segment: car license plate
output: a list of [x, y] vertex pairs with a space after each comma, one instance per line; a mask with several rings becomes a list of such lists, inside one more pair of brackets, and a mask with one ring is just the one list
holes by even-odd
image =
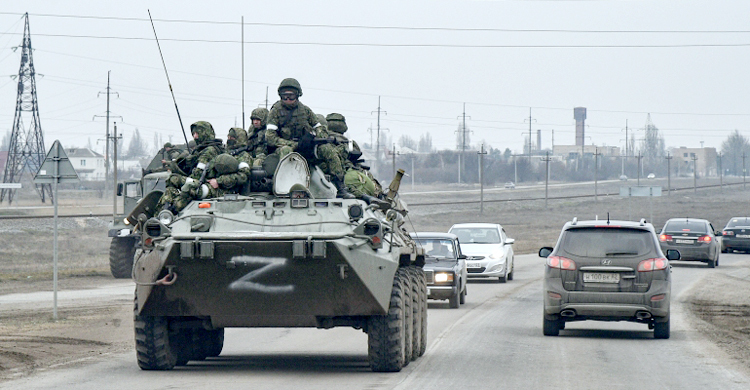
[[675, 243], [680, 244], [694, 244], [695, 240], [676, 239], [675, 239]]
[[738, 238], [750, 238], [750, 235], [743, 235], [739, 234], [734, 237]]
[[477, 262], [468, 262], [467, 264], [467, 268], [481, 268], [481, 263]]
[[583, 278], [584, 276], [584, 282], [589, 283], [619, 283], [620, 279], [620, 273], [584, 273]]

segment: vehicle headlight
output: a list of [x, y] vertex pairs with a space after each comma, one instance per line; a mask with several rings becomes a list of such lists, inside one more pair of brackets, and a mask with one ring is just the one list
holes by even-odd
[[163, 210], [158, 214], [158, 218], [160, 222], [164, 225], [169, 225], [173, 222], [175, 217], [173, 213], [171, 211], [167, 210]]
[[490, 259], [502, 259], [504, 255], [505, 254], [501, 251], [496, 252], [492, 253], [489, 256]]
[[454, 278], [453, 273], [443, 272], [437, 272], [439, 273], [435, 273], [434, 277], [435, 283], [441, 283], [452, 282]]

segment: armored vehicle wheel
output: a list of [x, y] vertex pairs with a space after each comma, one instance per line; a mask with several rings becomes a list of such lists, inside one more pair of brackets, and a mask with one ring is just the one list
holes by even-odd
[[394, 277], [392, 290], [388, 313], [381, 316], [371, 316], [368, 320], [367, 328], [368, 334], [368, 356], [371, 369], [377, 372], [398, 372], [405, 364], [405, 310], [404, 306], [406, 297], [405, 290], [408, 285], [408, 275], [400, 267]]
[[422, 299], [422, 288], [420, 284], [421, 280], [419, 274], [418, 267], [414, 266], [410, 266], [407, 268], [411, 280], [412, 288], [411, 294], [412, 296], [412, 349], [411, 360], [415, 360], [420, 356], [419, 353], [421, 345], [422, 320], [423, 322], [422, 314], [423, 310], [422, 306], [427, 304]]
[[110, 268], [112, 275], [116, 278], [130, 278], [132, 272], [135, 250], [135, 237], [113, 237], [110, 244], [109, 257]]
[[139, 367], [144, 370], [171, 370], [177, 363], [177, 358], [170, 341], [168, 326], [168, 320], [164, 317], [154, 317], [135, 315], [135, 335], [137, 358]]
[[402, 270], [404, 281], [404, 314], [405, 312], [404, 321], [404, 362], [403, 366], [407, 366], [413, 359], [414, 322], [414, 314], [413, 307], [414, 303], [413, 292], [413, 285], [411, 276], [410, 267], [403, 267], [399, 270]]
[[421, 306], [420, 327], [420, 332], [419, 347], [417, 351], [417, 356], [420, 357], [424, 355], [426, 351], [427, 341], [427, 291], [426, 278], [423, 269], [417, 266], [416, 270], [419, 280], [419, 285], [421, 290], [420, 297]]

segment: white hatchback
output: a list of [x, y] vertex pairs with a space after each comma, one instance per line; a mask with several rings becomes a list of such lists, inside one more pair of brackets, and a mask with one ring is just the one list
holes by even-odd
[[462, 251], [467, 257], [466, 261], [469, 278], [484, 278], [497, 277], [500, 283], [504, 283], [508, 280], [513, 280], [514, 260], [514, 252], [512, 246], [515, 240], [508, 237], [502, 226], [498, 224], [482, 223], [464, 223], [453, 225], [448, 232], [454, 234], [458, 237]]

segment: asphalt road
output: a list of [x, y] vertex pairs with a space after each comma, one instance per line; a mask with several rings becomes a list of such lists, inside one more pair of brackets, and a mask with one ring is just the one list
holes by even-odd
[[[543, 260], [533, 255], [516, 256], [516, 279], [503, 285], [493, 281], [471, 281], [468, 287], [467, 303], [459, 309], [449, 309], [446, 301], [429, 304], [428, 349], [426, 355], [397, 373], [371, 373], [367, 363], [367, 336], [360, 331], [344, 328], [329, 330], [305, 329], [227, 329], [225, 347], [220, 357], [162, 372], [146, 372], [138, 369], [134, 352], [104, 356], [94, 356], [84, 361], [40, 372], [30, 377], [0, 383], [0, 389], [225, 389], [484, 389], [489, 388], [528, 389], [623, 389], [646, 388], [673, 389], [750, 389], [750, 376], [734, 368], [723, 352], [691, 327], [691, 321], [679, 298], [709, 272], [723, 272], [748, 255], [722, 254], [720, 267], [712, 270], [702, 264], [677, 262], [673, 268], [672, 333], [669, 340], [655, 340], [645, 325], [626, 323], [585, 322], [570, 324], [556, 337], [542, 336], [541, 276]], [[101, 289], [100, 300], [128, 295], [133, 289], [114, 281], [112, 287]], [[47, 299], [39, 295], [16, 294], [4, 297], [3, 305]], [[64, 299], [75, 296], [76, 292], [68, 292]], [[84, 292], [90, 300], [96, 293]], [[132, 326], [121, 329], [132, 333]]]

